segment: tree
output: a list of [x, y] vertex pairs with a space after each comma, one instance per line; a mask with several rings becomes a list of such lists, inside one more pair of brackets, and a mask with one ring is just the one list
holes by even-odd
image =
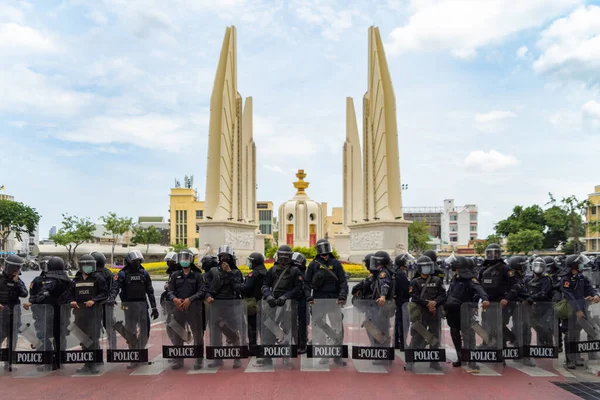
[[517, 233], [510, 233], [508, 237], [507, 245], [507, 249], [509, 253], [513, 254], [518, 253], [524, 253], [526, 256], [528, 252], [541, 249], [543, 244], [544, 236], [542, 233], [536, 230], [523, 230]]
[[578, 248], [582, 248], [585, 244], [582, 242], [580, 240], [578, 246], [576, 243], [573, 239], [570, 239], [562, 246], [561, 251], [566, 255], [577, 254], [580, 252], [576, 251]]
[[422, 220], [418, 220], [412, 222], [408, 229], [409, 250], [415, 252], [420, 253], [431, 248], [428, 243], [429, 239], [428, 229], [429, 231], [429, 226], [426, 221]]
[[170, 247], [170, 251], [177, 252], [177, 253], [183, 250], [187, 250], [188, 248], [187, 244], [181, 243], [177, 243], [175, 244], [171, 244]]
[[14, 233], [15, 237], [20, 241], [22, 240], [22, 234], [26, 233], [30, 235], [34, 234], [36, 227], [39, 223], [40, 215], [35, 209], [25, 205], [22, 203], [9, 200], [0, 200], [0, 250], [5, 251], [6, 242], [10, 234]]
[[278, 248], [278, 241], [279, 233], [278, 231], [274, 231], [272, 234], [274, 243], [276, 248], [277, 246]]
[[544, 218], [547, 229], [544, 239], [544, 248], [555, 248], [562, 242], [566, 242], [568, 238], [569, 220], [568, 214], [559, 206], [554, 205], [544, 211]]
[[105, 231], [104, 236], [111, 236], [112, 240], [111, 257], [111, 265], [114, 265], [114, 251], [118, 238], [125, 234], [125, 233], [131, 229], [133, 222], [131, 218], [119, 217], [113, 212], [109, 212], [109, 214], [100, 218], [104, 223]]
[[[162, 234], [158, 228], [152, 225], [145, 229], [138, 226], [133, 229], [133, 233], [132, 242], [137, 245], [140, 244], [146, 245], [145, 255], [147, 255], [149, 248], [149, 244], [155, 244], [160, 243], [162, 238]], [[183, 248], [187, 250], [187, 247]]]
[[74, 257], [76, 253], [76, 249], [84, 242], [92, 240], [95, 229], [95, 224], [86, 217], [84, 218], [79, 218], [75, 216], [70, 216], [67, 214], [63, 214], [62, 228], [51, 238], [57, 245], [65, 246], [68, 252], [69, 263], [74, 266]]
[[487, 246], [486, 242], [476, 242], [473, 247], [477, 255], [483, 255]]
[[515, 206], [511, 215], [507, 218], [498, 222], [495, 228], [496, 233], [504, 237], [508, 237], [511, 233], [515, 234], [524, 230], [533, 230], [541, 232], [545, 231], [544, 211], [539, 205], [533, 205], [525, 208], [522, 206]]
[[549, 194], [550, 200], [548, 204], [563, 210], [566, 215], [568, 229], [567, 230], [568, 237], [573, 238], [574, 253], [580, 253], [583, 249], [583, 245], [579, 238], [584, 235], [583, 216], [591, 205], [588, 199], [582, 200], [578, 200], [574, 195], [561, 199], [559, 203], [550, 192]]

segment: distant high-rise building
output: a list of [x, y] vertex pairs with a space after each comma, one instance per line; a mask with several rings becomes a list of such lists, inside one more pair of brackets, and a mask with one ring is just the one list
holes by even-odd
[[57, 231], [57, 227], [56, 226], [52, 226], [52, 227], [49, 231], [49, 238], [51, 238], [56, 235]]

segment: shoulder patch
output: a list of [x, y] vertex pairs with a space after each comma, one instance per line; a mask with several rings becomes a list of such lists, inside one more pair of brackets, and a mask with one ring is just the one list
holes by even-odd
[[563, 286], [566, 288], [569, 288], [570, 284], [571, 283], [567, 280], [568, 281], [565, 281]]
[[29, 286], [30, 291], [33, 287], [33, 282], [31, 282]]
[[253, 276], [251, 271], [248, 275], [248, 277], [252, 277]]
[[409, 288], [409, 293], [412, 293], [413, 292], [413, 288], [412, 284]]
[[508, 276], [510, 277], [514, 277], [515, 273], [515, 271], [513, 270], [509, 270], [508, 272]]
[[298, 280], [302, 281], [303, 279], [302, 275], [301, 274], [298, 276]]
[[382, 279], [386, 277], [386, 273], [385, 272], [382, 272], [379, 274], [379, 278]]
[[115, 280], [113, 281], [118, 281], [118, 274], [116, 274], [113, 279]]
[[476, 284], [479, 284], [479, 282], [476, 278], [472, 278], [472, 282]]

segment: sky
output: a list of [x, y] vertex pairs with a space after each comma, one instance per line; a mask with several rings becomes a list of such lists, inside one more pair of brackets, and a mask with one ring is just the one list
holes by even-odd
[[160, 215], [168, 218], [169, 189], [186, 175], [193, 175], [201, 200], [205, 192], [209, 100], [226, 26], [237, 27], [238, 87], [241, 97], [253, 97], [258, 189], [257, 200], [271, 200], [277, 205], [293, 197], [296, 169], [306, 170], [309, 197], [332, 206], [342, 206], [342, 149], [345, 138], [345, 97], [353, 97], [361, 130], [362, 97], [367, 89], [368, 26], [380, 27], [396, 96], [401, 174], [404, 207], [443, 206], [443, 199], [455, 199], [456, 205], [475, 204], [479, 207], [479, 237], [492, 233], [495, 223], [508, 216], [515, 205], [546, 204], [549, 195], [586, 197], [600, 181], [594, 150], [600, 143], [600, 2], [573, 0], [410, 0], [366, 1], [238, 0], [200, 1], [178, 0], [19, 1], [5, 0], [0, 5], [0, 184], [16, 198], [41, 212], [40, 236], [45, 238], [53, 225], [60, 226], [63, 212], [95, 220], [111, 211], [123, 216]]

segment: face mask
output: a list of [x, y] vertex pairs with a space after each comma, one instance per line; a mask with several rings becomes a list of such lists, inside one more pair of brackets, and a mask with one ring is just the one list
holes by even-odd
[[423, 266], [421, 269], [421, 273], [425, 275], [430, 275], [433, 271], [433, 266]]
[[181, 268], [188, 268], [190, 266], [190, 262], [188, 261], [183, 261], [181, 263], [180, 261], [180, 265], [183, 267]]
[[94, 268], [93, 266], [83, 266], [82, 269], [83, 273], [87, 274], [85, 275], [92, 273]]

